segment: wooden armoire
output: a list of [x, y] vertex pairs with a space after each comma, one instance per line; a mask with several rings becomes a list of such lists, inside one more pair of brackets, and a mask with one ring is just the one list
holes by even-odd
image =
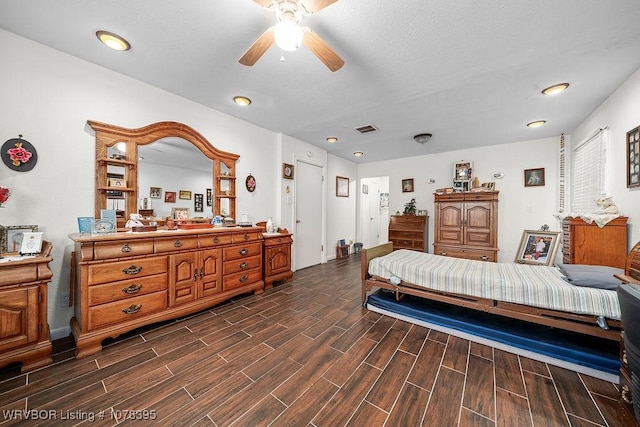
[[498, 204], [498, 191], [483, 191], [481, 192], [462, 192], [447, 194], [434, 194], [434, 254], [453, 257], [496, 262], [498, 249], [497, 244]]

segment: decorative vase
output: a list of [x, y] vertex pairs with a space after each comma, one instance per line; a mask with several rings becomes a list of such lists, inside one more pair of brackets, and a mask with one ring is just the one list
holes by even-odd
[[266, 224], [266, 232], [269, 233], [273, 233], [274, 231], [274, 225], [271, 217], [268, 217]]

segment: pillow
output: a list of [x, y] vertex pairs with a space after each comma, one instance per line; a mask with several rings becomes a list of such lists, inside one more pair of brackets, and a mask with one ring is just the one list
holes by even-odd
[[576, 286], [581, 286], [592, 287], [602, 289], [615, 290], [622, 283], [612, 275], [616, 274], [624, 274], [624, 270], [619, 268], [595, 265], [571, 264], [563, 264], [558, 266], [561, 271], [566, 277], [568, 282]]

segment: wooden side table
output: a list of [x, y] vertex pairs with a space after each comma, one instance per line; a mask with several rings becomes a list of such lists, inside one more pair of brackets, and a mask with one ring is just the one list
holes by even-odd
[[350, 255], [350, 245], [337, 245], [336, 250], [336, 258], [338, 259], [342, 258], [347, 257]]
[[4, 258], [0, 263], [0, 317], [2, 321], [0, 331], [0, 368], [16, 361], [22, 363], [22, 372], [33, 370], [51, 363], [52, 346], [49, 331], [47, 305], [47, 286], [51, 279], [52, 273], [49, 267], [51, 246], [51, 242], [43, 242], [43, 247], [40, 256], [20, 258], [17, 253], [4, 254]]
[[291, 268], [291, 256], [292, 234], [285, 229], [278, 228], [278, 233], [263, 233], [263, 253], [264, 255], [263, 266], [265, 289], [269, 289], [273, 287], [273, 282], [281, 280], [291, 280], [293, 276]]

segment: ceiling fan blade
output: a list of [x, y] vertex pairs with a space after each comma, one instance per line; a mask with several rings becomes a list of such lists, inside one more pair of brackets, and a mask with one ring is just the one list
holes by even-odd
[[267, 8], [271, 6], [272, 2], [271, 0], [253, 0], [254, 2], [263, 7]]
[[344, 65], [344, 61], [339, 57], [335, 51], [314, 32], [308, 30], [304, 32], [303, 43], [311, 52], [333, 72], [337, 71]]
[[248, 66], [253, 66], [260, 58], [269, 48], [274, 42], [275, 37], [274, 36], [273, 28], [271, 27], [265, 31], [253, 44], [243, 55], [238, 61], [242, 64]]
[[[325, 8], [338, 1], [339, 0], [303, 0], [304, 6], [308, 12], [313, 13], [317, 12]], [[258, 0], [253, 0], [256, 1]]]

